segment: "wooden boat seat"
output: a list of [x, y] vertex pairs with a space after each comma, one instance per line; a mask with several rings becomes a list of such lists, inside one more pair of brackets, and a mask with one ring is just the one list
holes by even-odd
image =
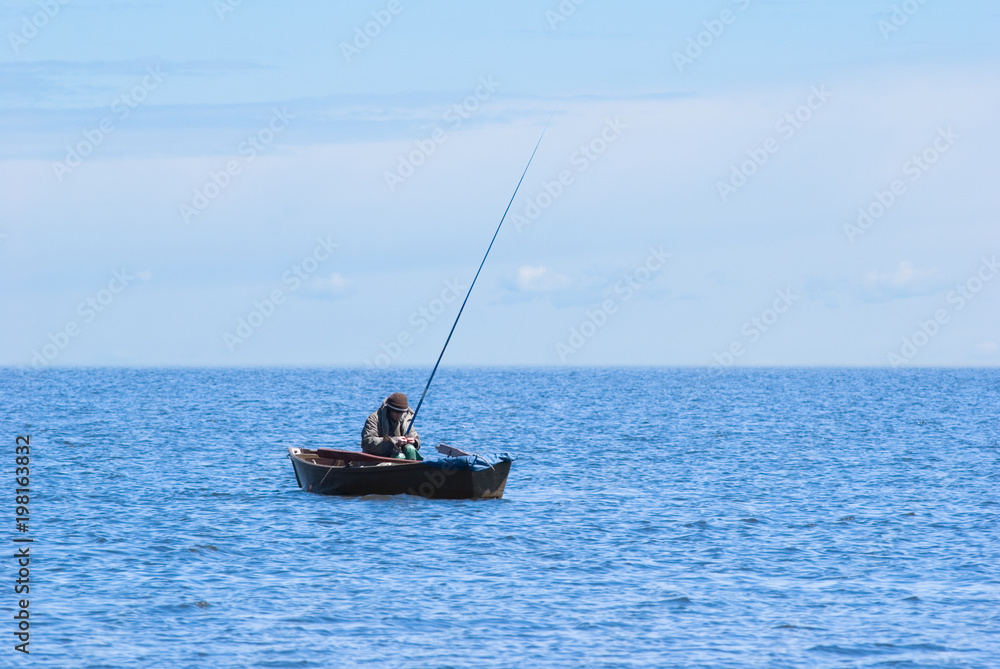
[[411, 463], [416, 461], [411, 461], [377, 456], [361, 452], [347, 451], [333, 449], [319, 448], [316, 452], [320, 458], [333, 461], [343, 461], [344, 464], [351, 463], [377, 464], [379, 463], [402, 464]]

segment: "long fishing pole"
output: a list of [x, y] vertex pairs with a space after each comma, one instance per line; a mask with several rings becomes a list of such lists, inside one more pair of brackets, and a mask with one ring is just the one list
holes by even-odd
[[404, 436], [408, 436], [410, 432], [438, 368], [466, 304], [506, 217], [541, 142], [555, 112], [552, 112], [533, 150], [525, 168], [520, 178], [494, 234], [462, 304], [421, 396]]

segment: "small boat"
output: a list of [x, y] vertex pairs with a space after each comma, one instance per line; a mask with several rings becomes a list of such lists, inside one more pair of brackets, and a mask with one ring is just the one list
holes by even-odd
[[[305, 491], [319, 494], [352, 496], [409, 494], [442, 499], [498, 499], [502, 497], [513, 458], [505, 453], [486, 458], [441, 444], [437, 451], [447, 456], [443, 459], [418, 461], [383, 457], [358, 452], [322, 448], [314, 450], [290, 447], [288, 452], [299, 487]], [[535, 146], [473, 279], [409, 422], [404, 437], [409, 435], [453, 334], [470, 296], [553, 116], [553, 111]], [[404, 395], [402, 408], [407, 410], [408, 404]]]
[[387, 495], [408, 494], [437, 499], [485, 499], [502, 497], [513, 458], [506, 454], [501, 454], [487, 458], [476, 455], [457, 456], [434, 460], [416, 461], [382, 457], [359, 452], [321, 448], [315, 450], [291, 447], [288, 451], [299, 487], [307, 492], [329, 495]]

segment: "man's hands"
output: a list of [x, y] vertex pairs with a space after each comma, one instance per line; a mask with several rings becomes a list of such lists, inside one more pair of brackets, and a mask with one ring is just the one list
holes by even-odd
[[398, 446], [406, 445], [410, 444], [415, 445], [417, 444], [417, 438], [403, 436], [399, 437], [391, 437], [387, 436], [382, 438], [389, 441], [395, 445]]

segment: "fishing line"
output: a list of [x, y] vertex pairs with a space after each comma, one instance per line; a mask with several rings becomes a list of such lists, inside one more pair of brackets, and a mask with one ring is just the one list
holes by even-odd
[[472, 282], [449, 333], [445, 343], [424, 389], [404, 436], [408, 436], [445, 352], [466, 304], [495, 241], [512, 204], [555, 112], [554, 109], [541, 134], [513, 193], [481, 263]]

